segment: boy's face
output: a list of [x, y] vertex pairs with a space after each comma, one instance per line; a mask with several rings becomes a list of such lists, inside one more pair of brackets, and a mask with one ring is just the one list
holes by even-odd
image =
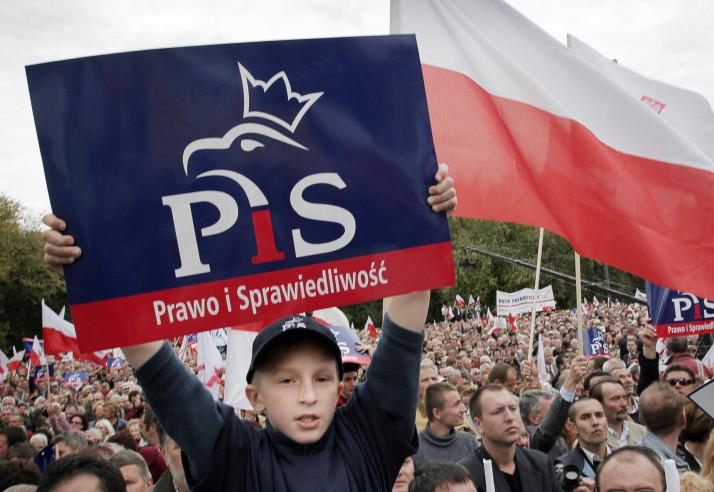
[[335, 359], [316, 347], [302, 346], [285, 354], [281, 359], [268, 367], [257, 369], [252, 384], [246, 388], [246, 393], [253, 406], [262, 405], [273, 428], [300, 444], [308, 444], [316, 442], [324, 435], [334, 416], [336, 405], [341, 389]]

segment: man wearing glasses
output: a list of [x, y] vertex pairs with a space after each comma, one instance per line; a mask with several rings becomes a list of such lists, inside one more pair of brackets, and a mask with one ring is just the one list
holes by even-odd
[[677, 393], [684, 397], [685, 397], [697, 388], [699, 385], [693, 372], [689, 367], [681, 364], [673, 364], [666, 369], [663, 376], [663, 381], [673, 387]]

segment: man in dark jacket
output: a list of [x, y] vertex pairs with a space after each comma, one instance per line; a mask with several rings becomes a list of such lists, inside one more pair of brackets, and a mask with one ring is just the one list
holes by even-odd
[[[483, 460], [491, 460], [495, 490], [501, 492], [556, 492], [561, 490], [554, 469], [553, 461], [542, 452], [517, 447], [516, 443], [522, 434], [522, 424], [516, 399], [510, 392], [500, 385], [489, 384], [479, 389], [471, 399], [470, 407], [477, 429], [481, 434], [483, 445], [461, 463], [467, 468], [480, 491], [487, 491]], [[589, 489], [583, 489], [577, 492], [584, 492]]]
[[601, 403], [593, 398], [584, 398], [574, 403], [570, 408], [568, 418], [577, 430], [578, 444], [576, 448], [558, 458], [556, 462], [556, 469], [571, 465], [577, 466], [581, 476], [591, 480], [593, 485], [599, 465], [610, 452], [607, 442], [607, 418]]

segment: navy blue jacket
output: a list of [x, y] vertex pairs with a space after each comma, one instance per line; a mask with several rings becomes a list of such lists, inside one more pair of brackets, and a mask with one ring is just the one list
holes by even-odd
[[214, 401], [209, 393], [194, 376], [187, 371], [167, 344], [149, 361], [136, 372], [149, 402], [167, 431], [182, 449], [187, 480], [194, 491], [257, 491], [390, 491], [404, 459], [416, 452], [418, 442], [414, 422], [418, 389], [418, 377], [423, 335], [406, 330], [392, 323], [385, 317], [381, 340], [369, 368], [367, 382], [358, 386], [348, 403], [336, 410], [335, 418], [325, 434], [319, 441], [307, 446], [297, 444], [270, 427], [261, 431], [235, 416], [233, 408]]

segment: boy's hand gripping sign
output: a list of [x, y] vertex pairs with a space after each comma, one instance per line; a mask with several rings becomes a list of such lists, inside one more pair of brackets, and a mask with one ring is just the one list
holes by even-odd
[[38, 136], [53, 212], [67, 221], [68, 231], [83, 250], [82, 259], [66, 270], [70, 306], [82, 351], [132, 344], [330, 306], [362, 302], [406, 292], [447, 286], [455, 281], [446, 216], [431, 212], [425, 200], [437, 168], [416, 44], [413, 35], [254, 43], [156, 50], [100, 56], [29, 66], [27, 72]]

